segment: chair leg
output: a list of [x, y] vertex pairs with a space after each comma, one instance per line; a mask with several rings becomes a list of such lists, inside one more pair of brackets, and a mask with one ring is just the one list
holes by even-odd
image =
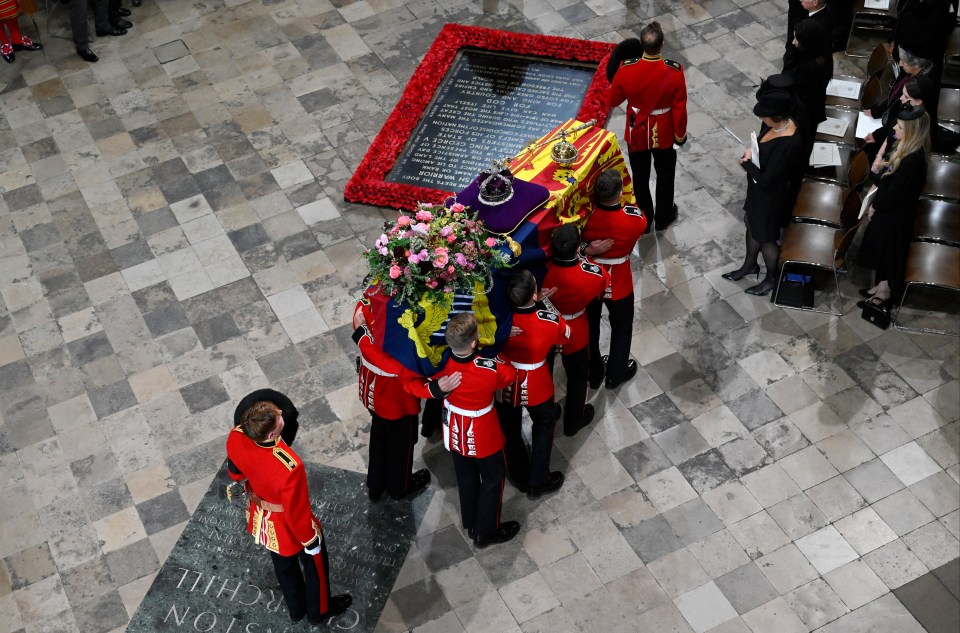
[[908, 282], [904, 290], [897, 312], [896, 316], [893, 320], [893, 326], [897, 329], [902, 331], [932, 334], [937, 334], [947, 336], [960, 337], [960, 332], [948, 332], [944, 330], [938, 330], [927, 328], [918, 328], [908, 327], [900, 324], [899, 320], [907, 293], [915, 282]]
[[841, 290], [839, 283], [839, 278], [838, 271], [836, 267], [834, 267], [833, 271], [835, 279], [836, 288], [836, 292], [839, 304], [839, 313], [832, 313], [836, 316], [840, 316], [841, 317], [845, 314], [843, 298]]

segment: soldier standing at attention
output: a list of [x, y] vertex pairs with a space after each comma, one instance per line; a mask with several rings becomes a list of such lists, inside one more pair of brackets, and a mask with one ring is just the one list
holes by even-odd
[[[661, 26], [656, 22], [652, 22], [641, 30], [642, 58], [623, 61], [613, 78], [609, 94], [609, 104], [612, 109], [627, 100], [627, 115], [625, 135], [638, 206], [654, 220], [654, 228], [658, 231], [666, 229], [677, 217], [677, 208], [674, 202], [674, 181], [677, 157], [676, 148], [686, 142], [687, 113], [686, 108], [687, 97], [683, 68], [678, 62], [660, 57], [664, 36]], [[651, 159], [657, 175], [655, 208], [649, 190]]]
[[603, 292], [610, 282], [610, 276], [601, 266], [580, 256], [580, 232], [574, 224], [565, 224], [554, 231], [552, 237], [553, 255], [543, 282], [544, 292], [553, 292], [549, 299], [561, 313], [570, 330], [570, 342], [563, 346], [561, 359], [567, 376], [566, 401], [564, 416], [564, 434], [570, 438], [592, 421], [595, 413], [593, 405], [586, 403], [590, 361], [589, 354], [589, 328], [585, 314], [587, 306]]
[[250, 503], [247, 509], [247, 529], [256, 542], [270, 551], [277, 579], [293, 622], [299, 622], [306, 616], [311, 624], [320, 625], [329, 618], [345, 611], [353, 601], [349, 594], [331, 596], [327, 550], [321, 524], [311, 510], [306, 474], [303, 462], [282, 437], [284, 422], [280, 408], [270, 402], [262, 401], [250, 406], [243, 414], [241, 423], [230, 432], [227, 440], [228, 474], [235, 481], [245, 481]]
[[[497, 405], [501, 426], [506, 439], [505, 452], [508, 473], [516, 486], [532, 499], [561, 488], [564, 480], [563, 472], [550, 471], [550, 459], [556, 421], [559, 417], [559, 408], [554, 399], [554, 385], [547, 359], [556, 345], [564, 345], [569, 339], [569, 328], [561, 317], [541, 303], [534, 275], [526, 270], [520, 270], [513, 275], [506, 286], [507, 298], [514, 307], [513, 328], [518, 331], [508, 339], [501, 350], [503, 355], [517, 371], [517, 378], [503, 392], [503, 401]], [[531, 452], [529, 456], [522, 435], [522, 407], [526, 407], [532, 421], [531, 438]]]
[[[582, 233], [582, 239], [589, 243], [586, 252], [610, 274], [611, 281], [600, 298], [593, 300], [587, 309], [590, 332], [590, 388], [598, 389], [605, 374], [607, 389], [613, 389], [633, 378], [638, 370], [637, 362], [630, 358], [634, 304], [633, 280], [630, 261], [630, 254], [637, 241], [647, 228], [647, 219], [637, 206], [624, 206], [621, 199], [623, 183], [620, 173], [614, 169], [607, 169], [599, 175], [595, 189], [595, 206]], [[611, 331], [609, 356], [601, 358], [599, 337], [603, 305], [607, 308]]]

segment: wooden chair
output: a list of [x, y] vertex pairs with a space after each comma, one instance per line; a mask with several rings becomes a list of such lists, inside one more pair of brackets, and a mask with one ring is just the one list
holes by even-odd
[[856, 190], [839, 190], [846, 193], [842, 204], [825, 205], [819, 206], [812, 204], [799, 205], [800, 199], [794, 210], [793, 217], [793, 222], [809, 222], [840, 229], [857, 222], [862, 200], [860, 193]]
[[855, 30], [879, 32], [884, 35], [891, 33], [897, 17], [897, 0], [888, 0], [888, 9], [875, 9], [866, 7], [864, 0], [855, 0], [853, 8], [853, 16], [844, 54], [853, 57], [867, 57], [872, 49], [861, 50], [859, 49], [851, 50], [851, 42]]
[[[780, 256], [780, 275], [774, 297], [775, 304], [779, 306], [841, 316], [845, 313], [843, 299], [839, 283], [839, 271], [844, 267], [846, 254], [860, 225], [857, 215], [859, 208], [854, 211], [845, 205], [843, 221], [847, 229], [840, 229], [818, 224], [797, 222], [788, 225], [781, 247]], [[815, 307], [802, 307], [779, 303], [780, 289], [789, 266], [811, 267], [832, 272], [835, 280], [836, 295], [839, 303], [839, 312], [831, 310], [820, 310]]]
[[885, 69], [891, 67], [892, 59], [884, 43], [878, 43], [873, 50], [867, 64], [867, 72], [869, 78], [878, 77], [883, 73]]
[[949, 36], [944, 57], [943, 64], [944, 69], [941, 81], [942, 87], [960, 87], [960, 29], [954, 28]]
[[834, 183], [846, 189], [859, 188], [867, 178], [869, 174], [869, 162], [863, 150], [837, 143], [841, 162], [841, 165], [816, 168], [808, 165], [805, 174], [805, 178], [830, 183]]
[[[862, 86], [859, 98], [855, 99], [851, 99], [826, 95], [825, 105], [832, 107], [858, 111], [873, 107], [883, 99], [883, 88], [879, 78], [873, 77], [866, 81]], [[839, 79], [859, 82], [861, 79], [850, 76], [836, 76], [835, 79]]]
[[960, 164], [931, 157], [928, 161], [927, 177], [922, 193], [924, 197], [943, 199], [954, 201], [960, 201]]
[[904, 326], [900, 322], [903, 306], [907, 296], [911, 290], [926, 287], [938, 288], [950, 291], [960, 292], [960, 248], [940, 244], [924, 242], [915, 242], [910, 245], [905, 272], [905, 289], [893, 324], [899, 330], [960, 336], [960, 332], [950, 332], [928, 328], [916, 328]]
[[864, 140], [856, 138], [856, 129], [858, 118], [858, 111], [854, 110], [835, 107], [828, 107], [826, 110], [826, 116], [831, 118], [838, 119], [847, 123], [847, 129], [842, 137], [835, 136], [823, 133], [818, 131], [815, 137], [815, 142], [835, 142], [858, 148], [864, 144]]
[[935, 242], [960, 247], [960, 204], [943, 200], [922, 199], [918, 203], [915, 213], [915, 220], [913, 230], [914, 241], [920, 241]]
[[956, 125], [960, 123], [960, 89], [956, 88], [941, 88], [938, 104], [937, 117], [940, 123], [947, 123]]

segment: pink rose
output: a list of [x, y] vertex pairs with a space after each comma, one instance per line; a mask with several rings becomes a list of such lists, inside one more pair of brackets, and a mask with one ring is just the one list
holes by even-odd
[[428, 282], [428, 286], [432, 288], [436, 288], [438, 286], [438, 282], [435, 280], [431, 280]]
[[464, 205], [460, 203], [455, 203], [450, 207], [450, 211], [455, 214], [463, 212], [465, 209]]
[[450, 226], [446, 226], [441, 229], [440, 234], [445, 237], [450, 236], [453, 232], [452, 228]]
[[485, 241], [486, 246], [491, 248], [497, 245], [497, 241], [496, 239], [492, 237], [487, 237]]
[[408, 261], [410, 264], [418, 264], [420, 260], [418, 254], [414, 253], [410, 255], [409, 254]]
[[402, 215], [398, 217], [397, 224], [399, 226], [409, 226], [412, 222], [408, 216]]
[[412, 230], [417, 233], [423, 234], [427, 234], [429, 230], [429, 225], [425, 223], [422, 222], [412, 225]]
[[382, 255], [386, 256], [389, 252], [387, 248], [385, 247], [380, 247], [378, 250], [378, 252]]
[[432, 220], [434, 216], [430, 211], [425, 210], [421, 210], [416, 213], [415, 219], [428, 222]]
[[434, 258], [433, 265], [437, 268], [442, 268], [446, 266], [448, 262], [449, 258], [447, 249], [443, 247], [439, 247], [434, 250]]
[[447, 272], [451, 274], [452, 276], [455, 272], [455, 268], [453, 265], [449, 265], [447, 268]]
[[455, 261], [459, 266], [463, 267], [467, 265], [468, 261], [466, 257], [463, 253], [457, 253], [455, 256]]
[[446, 237], [447, 242], [452, 244], [453, 243], [456, 241], [456, 236], [452, 234], [451, 234]]
[[397, 265], [395, 264], [390, 267], [389, 271], [389, 275], [391, 279], [395, 279], [399, 278], [402, 274], [402, 269]]

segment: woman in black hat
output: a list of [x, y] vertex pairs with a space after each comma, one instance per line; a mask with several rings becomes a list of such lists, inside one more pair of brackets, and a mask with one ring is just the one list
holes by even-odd
[[739, 269], [723, 274], [724, 279], [736, 281], [751, 273], [759, 276], [758, 256], [762, 254], [766, 268], [766, 276], [762, 282], [745, 290], [750, 294], [761, 296], [768, 294], [777, 284], [779, 252], [778, 242], [782, 226], [786, 223], [792, 210], [793, 180], [802, 178], [805, 159], [803, 152], [803, 142], [795, 124], [788, 116], [795, 103], [789, 92], [771, 89], [760, 94], [753, 113], [760, 117], [762, 123], [759, 135], [759, 167], [754, 164], [751, 149], [745, 150], [740, 163], [747, 173], [747, 197], [744, 205], [746, 230], [745, 238], [746, 252], [743, 264]]
[[913, 228], [915, 209], [925, 182], [928, 151], [930, 147], [929, 118], [923, 108], [907, 105], [900, 110], [894, 130], [894, 141], [891, 148], [871, 172], [875, 193], [868, 211], [869, 222], [861, 244], [859, 264], [876, 271], [874, 287], [859, 291], [866, 299], [857, 305], [862, 308], [867, 300], [879, 306], [889, 306], [903, 291], [903, 275]]

